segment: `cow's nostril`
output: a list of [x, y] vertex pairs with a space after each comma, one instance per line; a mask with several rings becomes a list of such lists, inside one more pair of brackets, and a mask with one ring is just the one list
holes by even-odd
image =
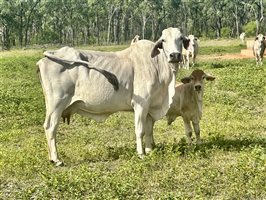
[[201, 89], [201, 85], [196, 85], [195, 88], [196, 91], [200, 91]]
[[170, 58], [174, 58], [175, 54], [173, 53], [171, 53], [170, 56]]

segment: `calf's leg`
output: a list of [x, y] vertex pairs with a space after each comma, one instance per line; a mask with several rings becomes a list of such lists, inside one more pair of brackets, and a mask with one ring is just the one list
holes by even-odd
[[194, 131], [195, 131], [196, 138], [196, 142], [197, 144], [201, 144], [202, 142], [201, 143], [200, 132], [200, 128], [198, 120], [197, 122], [192, 122]]
[[188, 144], [192, 144], [192, 138], [191, 140], [192, 133], [192, 129], [191, 125], [190, 120], [189, 120], [185, 118], [183, 118], [183, 120], [185, 128], [185, 133], [187, 137], [188, 143]]

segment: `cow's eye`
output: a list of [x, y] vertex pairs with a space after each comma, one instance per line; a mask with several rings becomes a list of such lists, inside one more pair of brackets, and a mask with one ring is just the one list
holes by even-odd
[[165, 39], [162, 39], [162, 42], [165, 42]]

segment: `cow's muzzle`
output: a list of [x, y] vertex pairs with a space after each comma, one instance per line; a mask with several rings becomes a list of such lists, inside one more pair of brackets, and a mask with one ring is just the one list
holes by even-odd
[[170, 60], [169, 58], [169, 62], [174, 63], [181, 62], [182, 61], [182, 57], [181, 53], [173, 52], [175, 53], [171, 53], [169, 56]]

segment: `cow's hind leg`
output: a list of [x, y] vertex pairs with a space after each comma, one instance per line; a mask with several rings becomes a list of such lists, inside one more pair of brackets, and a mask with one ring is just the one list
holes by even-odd
[[67, 99], [63, 100], [65, 101], [60, 101], [55, 104], [49, 106], [49, 104], [46, 104], [47, 108], [46, 115], [45, 123], [44, 124], [44, 128], [47, 140], [48, 148], [48, 156], [50, 161], [54, 163], [55, 163], [56, 166], [62, 165], [62, 163], [58, 158], [56, 144], [56, 133], [60, 120], [62, 113], [65, 108], [67, 104]]
[[145, 152], [146, 154], [152, 151], [152, 150], [155, 145], [154, 143], [153, 132], [154, 121], [150, 115], [148, 114], [146, 119], [145, 128], [144, 143], [145, 141]]
[[50, 161], [56, 164], [57, 167], [63, 163], [58, 159], [56, 144], [56, 133], [59, 123], [61, 115], [58, 111], [55, 110], [55, 111], [49, 114], [47, 114], [46, 119], [44, 124], [44, 128], [47, 140], [48, 150], [48, 156]]

